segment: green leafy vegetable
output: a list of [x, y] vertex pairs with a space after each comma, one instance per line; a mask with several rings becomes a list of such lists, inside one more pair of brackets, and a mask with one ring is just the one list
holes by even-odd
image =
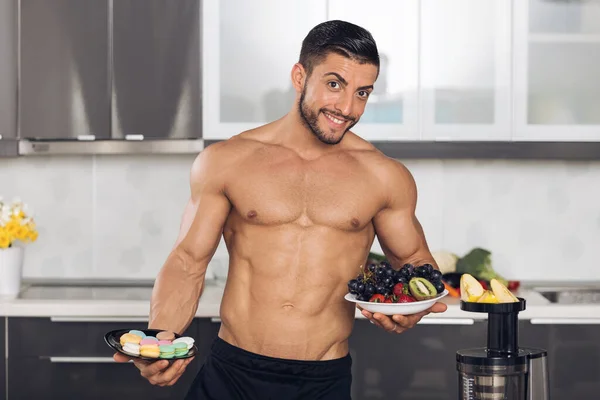
[[477, 278], [488, 282], [492, 279], [496, 279], [506, 286], [509, 282], [493, 270], [491, 252], [481, 248], [475, 248], [466, 255], [458, 260], [456, 266], [456, 272], [461, 273], [467, 273], [472, 275]]

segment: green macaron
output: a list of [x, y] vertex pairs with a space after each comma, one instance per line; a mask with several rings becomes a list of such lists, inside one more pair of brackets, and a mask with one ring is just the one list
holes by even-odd
[[169, 358], [173, 358], [175, 354], [175, 346], [173, 345], [161, 345], [159, 346], [160, 354], [160, 358], [164, 358], [168, 359]]
[[175, 356], [182, 356], [187, 354], [188, 353], [188, 349], [187, 344], [183, 343], [176, 343], [170, 346], [174, 347], [174, 352]]

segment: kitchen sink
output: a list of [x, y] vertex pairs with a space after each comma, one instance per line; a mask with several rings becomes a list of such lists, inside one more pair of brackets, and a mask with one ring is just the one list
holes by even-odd
[[564, 288], [537, 288], [533, 289], [552, 303], [561, 304], [600, 304], [600, 288], [594, 287], [566, 287]]

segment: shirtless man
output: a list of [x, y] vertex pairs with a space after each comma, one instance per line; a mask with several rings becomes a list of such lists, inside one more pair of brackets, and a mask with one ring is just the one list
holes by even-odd
[[[210, 146], [197, 157], [191, 170], [191, 198], [185, 210], [179, 238], [156, 280], [152, 297], [149, 327], [183, 332], [194, 317], [203, 288], [206, 269], [223, 234], [230, 256], [228, 277], [220, 309], [221, 327], [210, 353], [190, 389], [187, 399], [259, 399], [350, 399], [351, 365], [348, 342], [355, 318], [355, 305], [344, 299], [348, 281], [355, 277], [366, 260], [376, 234], [388, 259], [396, 270], [406, 263], [436, 265], [415, 214], [417, 196], [415, 183], [409, 171], [400, 163], [385, 156], [370, 144], [350, 131], [362, 115], [379, 72], [379, 58], [375, 42], [368, 32], [355, 25], [339, 21], [328, 21], [313, 28], [303, 42], [299, 62], [292, 67], [291, 79], [297, 95], [293, 108], [281, 119]], [[172, 385], [178, 380], [190, 360], [179, 360], [172, 364], [162, 360], [152, 363], [135, 362], [142, 375], [155, 385]], [[444, 312], [447, 306], [437, 302], [430, 310], [411, 316], [371, 314], [363, 309], [364, 316], [383, 329], [398, 334], [412, 327], [429, 312]], [[126, 357], [116, 354], [116, 361], [128, 361]]]

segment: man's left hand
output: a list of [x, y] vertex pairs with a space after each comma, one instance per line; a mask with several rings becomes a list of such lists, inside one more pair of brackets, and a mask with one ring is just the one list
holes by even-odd
[[414, 314], [406, 316], [400, 315], [395, 315], [389, 316], [379, 313], [372, 313], [366, 310], [361, 309], [362, 314], [373, 323], [383, 329], [391, 333], [402, 333], [407, 330], [414, 327], [424, 316], [430, 313], [441, 313], [447, 311], [447, 305], [437, 301], [432, 307], [424, 311]]

